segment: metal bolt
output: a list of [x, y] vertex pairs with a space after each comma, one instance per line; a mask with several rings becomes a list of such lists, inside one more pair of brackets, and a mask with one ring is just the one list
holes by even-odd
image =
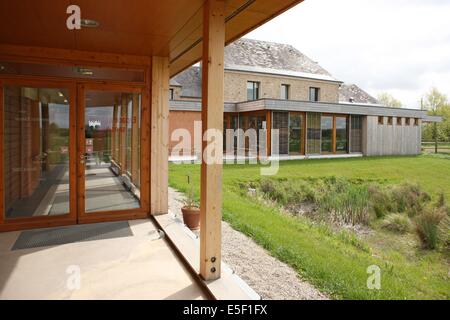
[[216, 258], [214, 257], [213, 258], [212, 256], [211, 261], [213, 264], [216, 260]]
[[211, 270], [212, 273], [216, 272], [216, 268], [214, 267], [212, 267]]

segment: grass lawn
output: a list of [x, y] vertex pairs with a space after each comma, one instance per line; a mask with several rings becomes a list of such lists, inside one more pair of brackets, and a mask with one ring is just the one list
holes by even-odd
[[[349, 299], [450, 299], [449, 258], [446, 252], [420, 250], [412, 234], [402, 237], [386, 232], [380, 232], [376, 235], [359, 239], [342, 232], [334, 232], [322, 225], [315, 224], [305, 218], [294, 217], [283, 213], [276, 207], [262, 204], [250, 198], [243, 192], [239, 184], [260, 179], [260, 165], [224, 165], [223, 180], [223, 218], [235, 228], [251, 237], [274, 256], [290, 265], [306, 279], [334, 298]], [[407, 181], [416, 182], [435, 199], [440, 191], [450, 200], [450, 158], [443, 156], [415, 156], [413, 157], [385, 157], [288, 161], [281, 162], [279, 171], [275, 178], [302, 179], [312, 177], [339, 176], [380, 181], [387, 184]], [[187, 191], [187, 175], [190, 175], [198, 197], [200, 165], [190, 165], [171, 164], [169, 170], [170, 185], [181, 191]], [[381, 267], [381, 290], [367, 290], [367, 268], [372, 265]]]

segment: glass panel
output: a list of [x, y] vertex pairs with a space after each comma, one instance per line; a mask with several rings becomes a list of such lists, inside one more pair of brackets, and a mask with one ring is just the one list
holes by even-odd
[[321, 123], [321, 113], [308, 113], [307, 116], [307, 154], [320, 154], [320, 149], [321, 129], [320, 127]]
[[111, 211], [138, 208], [140, 207], [140, 192], [139, 187], [140, 165], [140, 139], [139, 135], [140, 127], [140, 114], [141, 102], [139, 94], [116, 92], [94, 91], [87, 91], [86, 96], [85, 123], [85, 212]]
[[324, 153], [328, 153], [333, 152], [332, 144], [333, 136], [333, 117], [331, 116], [322, 116], [321, 119], [321, 151]]
[[287, 112], [273, 112], [272, 127], [274, 129], [278, 129], [279, 131], [279, 155], [288, 154], [289, 143], [288, 139], [289, 135], [288, 127], [289, 117], [289, 113]]
[[45, 64], [14, 62], [0, 61], [0, 74], [30, 75], [33, 76], [49, 76], [69, 78], [95, 79], [100, 80], [116, 80], [123, 81], [144, 82], [144, 70], [133, 70], [112, 68], [81, 66], [76, 66], [52, 64]]
[[290, 112], [289, 127], [289, 153], [292, 154], [297, 154], [301, 153], [302, 143], [301, 139], [302, 135], [302, 128], [303, 118], [301, 114], [291, 113]]
[[254, 83], [252, 82], [247, 82], [247, 100], [254, 100]]
[[348, 150], [348, 133], [347, 118], [345, 117], [336, 117], [336, 152], [339, 153], [346, 153]]
[[351, 152], [362, 152], [362, 116], [357, 116], [353, 115], [352, 114], [351, 119], [350, 141]]
[[57, 89], [11, 86], [4, 86], [4, 151], [3, 155], [4, 165], [4, 192], [5, 214], [6, 219], [12, 218], [69, 214], [69, 125], [69, 92], [64, 89]]

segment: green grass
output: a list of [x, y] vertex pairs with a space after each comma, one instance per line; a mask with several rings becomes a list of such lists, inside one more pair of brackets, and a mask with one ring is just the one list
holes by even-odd
[[[225, 165], [223, 175], [223, 218], [231, 224], [233, 228], [247, 234], [274, 256], [290, 265], [301, 275], [320, 289], [335, 298], [350, 299], [450, 299], [449, 258], [445, 253], [418, 249], [413, 235], [401, 236], [380, 228], [376, 234], [360, 239], [351, 234], [331, 231], [327, 226], [315, 224], [305, 218], [293, 217], [282, 213], [276, 207], [265, 205], [246, 196], [240, 187], [240, 183], [246, 183], [260, 178], [260, 165]], [[441, 156], [418, 156], [416, 157], [389, 157], [290, 161], [281, 162], [277, 178], [302, 179], [313, 177], [341, 176], [353, 179], [373, 180], [381, 183], [394, 184], [406, 181], [419, 183], [423, 189], [436, 200], [440, 191], [450, 200], [450, 158]], [[171, 186], [183, 192], [187, 191], [186, 176], [190, 175], [194, 184], [198, 189], [200, 169], [200, 165], [183, 165], [171, 164], [169, 177]], [[367, 268], [374, 264], [381, 268], [381, 290], [367, 290]]]

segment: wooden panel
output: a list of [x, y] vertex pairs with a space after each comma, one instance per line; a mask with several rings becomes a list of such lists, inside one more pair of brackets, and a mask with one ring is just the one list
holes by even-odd
[[169, 87], [169, 65], [168, 58], [162, 57], [153, 57], [152, 68], [151, 93], [151, 165], [150, 179], [151, 181], [150, 187], [151, 197], [151, 214], [164, 214], [168, 212], [168, 158], [169, 120], [169, 101], [168, 97]]
[[3, 93], [3, 83], [0, 79], [0, 180], [0, 226], [3, 224], [5, 217], [4, 191], [4, 153], [4, 125], [3, 121], [4, 111], [3, 102], [4, 104]]
[[132, 142], [131, 149], [132, 147], [131, 154], [131, 172], [132, 180], [135, 184], [139, 181], [138, 177], [139, 173], [139, 144], [139, 98], [138, 94], [133, 94], [132, 105], [132, 119], [131, 117], [132, 125]]
[[120, 170], [121, 174], [125, 174], [128, 169], [126, 166], [126, 144], [127, 122], [128, 100], [128, 95], [123, 93], [122, 92], [121, 103], [121, 112], [119, 122], [119, 160]]
[[118, 158], [118, 156], [116, 151], [117, 145], [117, 136], [118, 130], [117, 126], [118, 116], [118, 105], [116, 104], [114, 104], [113, 111], [113, 121], [112, 125], [111, 142], [111, 148], [112, 158], [117, 164]]
[[[224, 90], [224, 62], [225, 22], [224, 12], [225, 8], [224, 1], [216, 0], [206, 0], [204, 8], [203, 44], [202, 71], [202, 130], [204, 135], [209, 130], [218, 130], [221, 134], [223, 130]], [[214, 162], [202, 156], [201, 172], [200, 237], [200, 275], [206, 280], [212, 280], [220, 277], [221, 269], [221, 222], [222, 216], [221, 212], [222, 206], [222, 162], [223, 150], [222, 145], [216, 145], [215, 154], [218, 161]], [[202, 148], [203, 152], [208, 147], [208, 141], [202, 141]]]
[[267, 132], [266, 141], [267, 148], [266, 149], [266, 153], [267, 157], [271, 156], [271, 135], [272, 123], [271, 119], [272, 113], [270, 110], [267, 110], [266, 113], [266, 128]]

